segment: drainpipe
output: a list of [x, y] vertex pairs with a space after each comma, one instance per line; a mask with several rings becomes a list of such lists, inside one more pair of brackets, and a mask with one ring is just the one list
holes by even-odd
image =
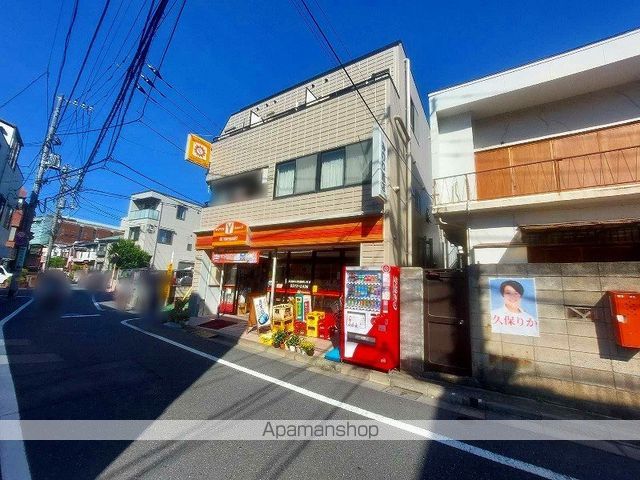
[[407, 185], [406, 198], [407, 220], [407, 266], [412, 266], [413, 262], [413, 218], [412, 191], [411, 187], [412, 183], [412, 169], [411, 146], [411, 134], [413, 127], [411, 123], [411, 81], [410, 58], [404, 58], [405, 68], [406, 113], [405, 122], [407, 129], [406, 158], [406, 178]]
[[155, 262], [156, 258], [156, 254], [158, 241], [159, 231], [160, 229], [163, 210], [163, 202], [161, 199], [160, 204], [160, 210], [158, 222], [157, 226], [157, 230], [155, 233], [155, 240], [153, 253], [152, 258], [150, 264], [151, 267], [154, 267]]

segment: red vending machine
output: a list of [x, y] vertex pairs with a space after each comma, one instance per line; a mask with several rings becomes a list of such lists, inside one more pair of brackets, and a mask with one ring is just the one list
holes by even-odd
[[344, 276], [344, 302], [343, 323], [340, 338], [340, 352], [342, 361], [380, 370], [387, 371], [399, 367], [399, 267], [385, 265], [381, 267], [345, 267]]

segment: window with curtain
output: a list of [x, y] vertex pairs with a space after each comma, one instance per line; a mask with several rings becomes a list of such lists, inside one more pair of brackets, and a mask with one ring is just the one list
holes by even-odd
[[296, 162], [294, 161], [278, 165], [276, 172], [276, 197], [280, 197], [294, 194], [295, 172]]
[[309, 156], [303, 157], [296, 160], [295, 175], [295, 194], [315, 191], [316, 185], [317, 155], [311, 155]]
[[344, 165], [345, 149], [340, 149], [322, 153], [321, 158], [320, 189], [325, 189], [338, 187], [344, 185]]
[[357, 143], [345, 147], [346, 159], [345, 185], [353, 185], [363, 183], [371, 180], [372, 146], [372, 142], [369, 140]]

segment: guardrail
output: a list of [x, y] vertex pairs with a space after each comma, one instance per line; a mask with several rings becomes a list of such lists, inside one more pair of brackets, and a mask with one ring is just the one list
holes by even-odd
[[597, 153], [511, 166], [439, 178], [434, 179], [434, 206], [471, 201], [477, 201], [520, 196], [626, 184], [640, 182], [640, 146], [629, 148], [606, 151]]
[[142, 210], [137, 210], [129, 212], [128, 216], [128, 220], [135, 220], [146, 219], [159, 220], [159, 211], [152, 209], [144, 209]]

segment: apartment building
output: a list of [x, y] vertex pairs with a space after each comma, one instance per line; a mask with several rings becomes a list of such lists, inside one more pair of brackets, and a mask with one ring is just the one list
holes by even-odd
[[193, 267], [195, 259], [194, 239], [194, 232], [200, 224], [202, 206], [150, 190], [131, 195], [127, 216], [122, 220], [121, 225], [125, 238], [135, 241], [142, 249], [151, 255], [150, 265], [159, 270], [165, 270], [171, 261], [175, 269], [179, 270]]
[[640, 30], [635, 30], [535, 62], [429, 94], [434, 186], [434, 213], [444, 230], [449, 247], [447, 251], [456, 254], [458, 245], [466, 251], [469, 263], [595, 262], [640, 260], [640, 81]]
[[13, 213], [19, 210], [24, 197], [20, 197], [20, 191], [25, 180], [18, 164], [19, 154], [23, 144], [18, 128], [9, 122], [0, 119], [0, 259], [10, 260], [15, 258], [14, 240], [17, 229], [16, 224], [22, 217]]
[[340, 295], [342, 267], [346, 265], [429, 265], [439, 244], [436, 226], [427, 223], [430, 206], [429, 131], [425, 113], [410, 70], [410, 63], [402, 44], [398, 42], [349, 62], [345, 67], [332, 69], [247, 106], [232, 114], [219, 137], [213, 142], [211, 163], [207, 179], [212, 194], [209, 206], [204, 209], [196, 241], [199, 258], [194, 279], [198, 293], [209, 311], [216, 311], [220, 302], [222, 311], [235, 312], [239, 300], [252, 293], [268, 293], [275, 271], [275, 294], [279, 298], [301, 291], [312, 295], [314, 303], [335, 301]]

